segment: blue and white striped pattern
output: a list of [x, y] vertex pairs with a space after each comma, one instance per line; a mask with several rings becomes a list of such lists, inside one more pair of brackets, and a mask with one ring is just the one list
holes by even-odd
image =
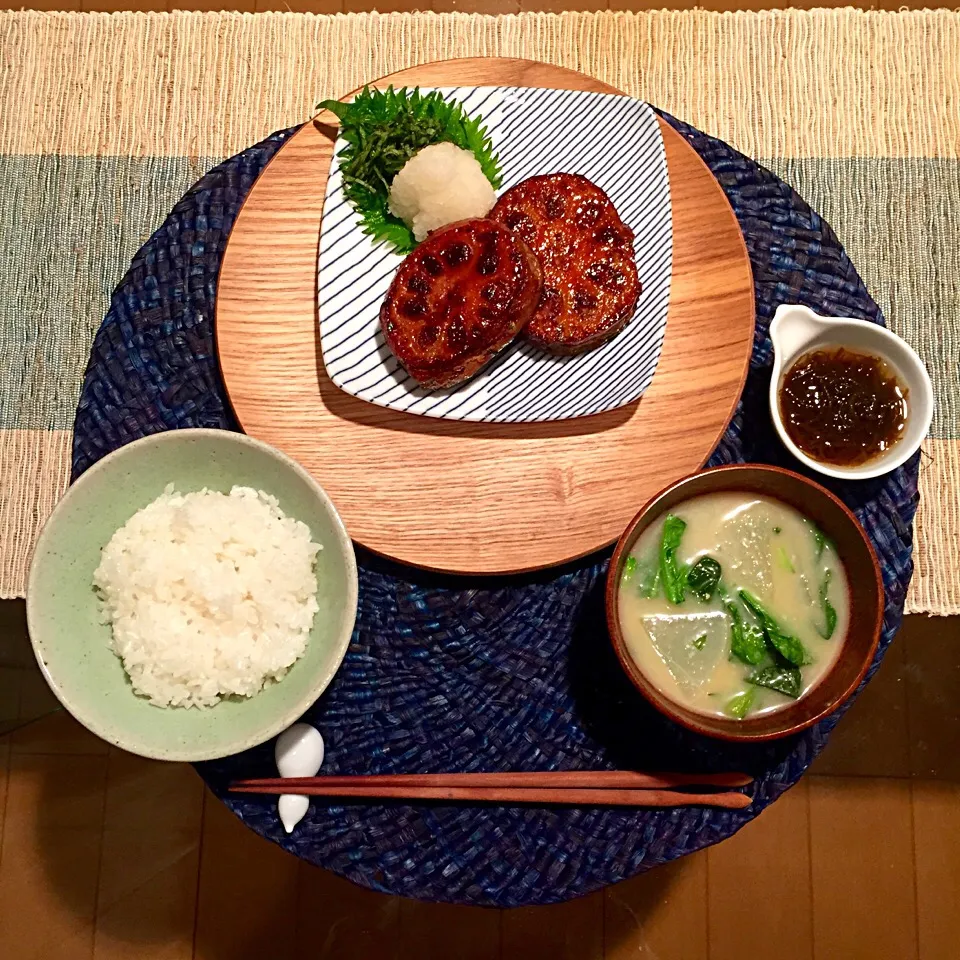
[[459, 420], [507, 422], [547, 421], [591, 415], [638, 400], [653, 378], [665, 333], [672, 263], [672, 217], [665, 152], [656, 115], [648, 105], [633, 98], [575, 91], [509, 87], [443, 88], [444, 97], [460, 100], [469, 115], [482, 117], [501, 160], [505, 189], [533, 175], [564, 172], [583, 174], [607, 192], [625, 223], [634, 230], [636, 257], [642, 289], [634, 318], [621, 333], [602, 347], [579, 356], [555, 357], [520, 339], [508, 347], [475, 378], [453, 389], [428, 391], [416, 385], [389, 350], [380, 331], [379, 310], [401, 257], [362, 234], [359, 217], [344, 199], [339, 165], [335, 155], [328, 182], [320, 239], [318, 294], [322, 354], [329, 377], [340, 389], [366, 401], [410, 413]]

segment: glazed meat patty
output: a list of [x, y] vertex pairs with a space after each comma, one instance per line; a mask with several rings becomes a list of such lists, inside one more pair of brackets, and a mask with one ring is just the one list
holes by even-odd
[[500, 198], [490, 215], [526, 242], [539, 260], [543, 275], [543, 287], [537, 310], [525, 329], [525, 335], [536, 344], [555, 353], [570, 354], [597, 347], [615, 335], [633, 316], [641, 288], [634, 256], [632, 231], [623, 223], [607, 194], [585, 177], [573, 174], [562, 173], [532, 177], [511, 188]]
[[532, 316], [539, 303], [542, 283], [540, 264], [526, 243], [516, 234], [491, 219], [474, 219], [458, 222], [432, 233], [401, 263], [383, 303], [380, 318], [387, 344], [408, 373], [425, 388], [450, 387], [471, 377], [515, 337]]

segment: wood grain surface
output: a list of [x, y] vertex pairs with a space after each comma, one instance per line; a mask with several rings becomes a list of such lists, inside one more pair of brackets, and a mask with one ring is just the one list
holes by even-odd
[[[354, 540], [371, 550], [422, 567], [458, 573], [500, 573], [532, 570], [572, 560], [611, 544], [646, 500], [666, 485], [702, 466], [724, 431], [742, 389], [751, 350], [754, 324], [754, 293], [750, 265], [737, 222], [717, 182], [689, 144], [662, 122], [670, 178], [674, 227], [673, 275], [666, 336], [655, 379], [639, 403], [592, 417], [542, 424], [467, 424], [403, 414], [368, 404], [341, 392], [327, 378], [321, 361], [315, 287], [320, 219], [335, 129], [322, 123], [329, 113], [302, 127], [275, 156], [252, 189], [236, 221], [221, 267], [216, 323], [218, 355], [230, 400], [244, 431], [287, 452], [306, 467], [332, 496]], [[378, 81], [376, 85], [514, 85], [619, 92], [573, 71], [528, 61], [478, 58], [435, 63], [412, 68]]]

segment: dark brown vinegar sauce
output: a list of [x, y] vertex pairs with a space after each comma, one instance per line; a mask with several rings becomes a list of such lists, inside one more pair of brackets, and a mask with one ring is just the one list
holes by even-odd
[[817, 461], [838, 466], [857, 466], [868, 462], [886, 452], [902, 437], [908, 414], [908, 391], [889, 364], [878, 356], [841, 347], [827, 347], [808, 352], [793, 363], [782, 379], [779, 391], [780, 412], [787, 434], [800, 450]]

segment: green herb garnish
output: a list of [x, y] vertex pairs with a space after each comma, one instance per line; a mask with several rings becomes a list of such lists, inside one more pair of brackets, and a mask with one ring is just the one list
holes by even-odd
[[365, 87], [350, 104], [327, 99], [317, 106], [334, 113], [340, 121], [340, 135], [347, 143], [339, 155], [345, 197], [361, 215], [364, 233], [389, 243], [400, 253], [409, 253], [417, 245], [412, 230], [388, 209], [388, 193], [393, 179], [411, 157], [425, 146], [446, 141], [473, 153], [490, 183], [496, 188], [502, 183], [499, 162], [480, 118], [469, 118], [459, 103], [446, 101], [438, 90], [428, 94], [405, 88], [395, 91], [391, 85], [385, 92]]
[[624, 564], [621, 578], [621, 582], [626, 583], [634, 576], [637, 566], [637, 559], [633, 556], [628, 556]]
[[720, 580], [722, 569], [718, 561], [707, 555], [699, 559], [688, 571], [686, 576], [687, 584], [695, 595], [702, 601], [707, 602], [712, 599]]
[[703, 649], [707, 641], [708, 637], [707, 633], [702, 633], [695, 638], [692, 642], [692, 646], [699, 651]]
[[687, 525], [685, 521], [669, 513], [664, 522], [659, 555], [659, 571], [665, 594], [669, 603], [677, 605], [684, 603], [686, 577], [676, 556], [682, 537]]

